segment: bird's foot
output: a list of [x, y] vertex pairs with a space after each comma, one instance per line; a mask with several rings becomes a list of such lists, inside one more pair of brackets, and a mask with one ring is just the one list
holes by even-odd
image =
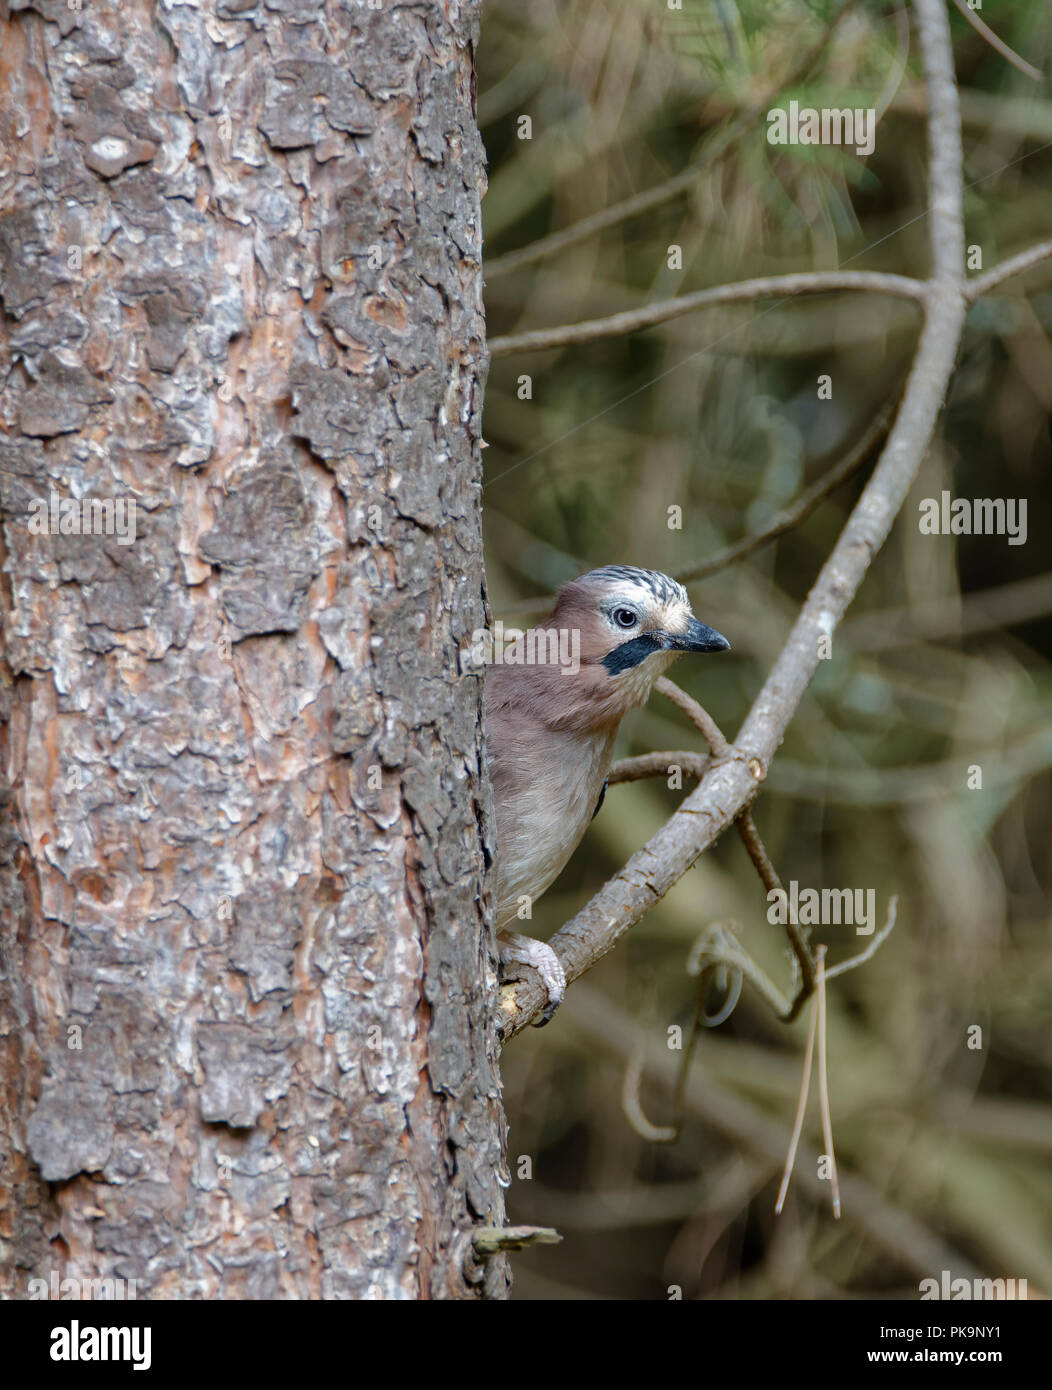
[[548, 1023], [565, 996], [566, 980], [564, 969], [555, 952], [548, 944], [535, 938], [512, 932], [499, 932], [500, 958], [503, 965], [523, 964], [532, 967], [540, 976], [547, 990], [548, 1000], [541, 1019], [535, 1026], [541, 1027]]

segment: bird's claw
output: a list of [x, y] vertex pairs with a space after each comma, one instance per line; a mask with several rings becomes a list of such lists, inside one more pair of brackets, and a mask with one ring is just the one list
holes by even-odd
[[537, 939], [516, 933], [501, 932], [499, 940], [502, 965], [521, 964], [529, 966], [539, 974], [548, 994], [548, 1000], [541, 1017], [533, 1026], [542, 1027], [548, 1023], [565, 997], [566, 987], [565, 971], [556, 953], [548, 944]]

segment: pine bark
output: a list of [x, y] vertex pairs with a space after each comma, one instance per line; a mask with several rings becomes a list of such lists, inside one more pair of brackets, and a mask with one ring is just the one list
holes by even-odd
[[[26, 1298], [30, 1278], [134, 1278], [138, 1298], [468, 1297], [505, 1292], [504, 1263], [472, 1264], [471, 1229], [503, 1222], [503, 1126], [493, 1005], [496, 966], [482, 903], [490, 808], [481, 768], [480, 681], [458, 659], [484, 615], [480, 525], [480, 408], [486, 356], [480, 275], [483, 156], [472, 105], [478, 0], [402, 4], [325, 0], [204, 0], [200, 7], [147, 0], [12, 0], [0, 20], [0, 293], [2, 304], [3, 754], [0, 931], [0, 1297]], [[135, 499], [135, 539], [32, 528], [49, 498]]]

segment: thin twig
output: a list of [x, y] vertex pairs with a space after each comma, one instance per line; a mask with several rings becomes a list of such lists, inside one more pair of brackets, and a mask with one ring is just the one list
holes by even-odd
[[775, 1208], [776, 1215], [780, 1215], [786, 1198], [796, 1160], [796, 1156], [802, 1132], [810, 1086], [818, 1012], [817, 997], [813, 1002], [810, 1014], [810, 1020], [802, 1071], [801, 1084], [791, 1137]]
[[691, 1071], [691, 1067], [698, 1040], [701, 1034], [701, 1016], [703, 1008], [703, 986], [700, 977], [695, 996], [690, 1030], [680, 1063], [675, 1088], [673, 1094], [673, 1116], [672, 1139], [665, 1142], [675, 1142], [681, 1132], [686, 1112], [686, 1092]]
[[[740, 928], [735, 921], [712, 923], [695, 941], [687, 960], [687, 974], [699, 980], [697, 995], [696, 1024], [708, 1028], [719, 1026], [733, 1011], [740, 997], [742, 981], [745, 971], [740, 961], [747, 958], [746, 954], [738, 945], [736, 934]], [[709, 1015], [704, 1009], [704, 995], [709, 975], [715, 972], [717, 987], [725, 993], [724, 1002], [715, 1015]], [[728, 981], [728, 969], [734, 978]]]
[[706, 739], [714, 756], [722, 757], [729, 751], [730, 745], [713, 719], [702, 706], [667, 677], [660, 677], [655, 683], [654, 689], [675, 704], [695, 725]]
[[818, 1064], [820, 1104], [824, 1144], [830, 1167], [833, 1212], [835, 1219], [840, 1219], [841, 1211], [839, 1183], [834, 1148], [828, 1088], [827, 1045], [827, 1017], [824, 961], [826, 949], [823, 944], [816, 952], [817, 968]]
[[955, 7], [988, 44], [1018, 70], [1031, 79], [1037, 81], [1043, 81], [1043, 73], [1009, 47], [967, 4], [964, 0], [953, 0]]
[[668, 1126], [655, 1126], [645, 1114], [640, 1096], [640, 1084], [646, 1057], [645, 1039], [642, 1035], [626, 1066], [622, 1087], [622, 1109], [634, 1130], [649, 1142], [668, 1144], [678, 1141], [685, 1114], [685, 1099], [694, 1051], [703, 1028], [716, 1026], [728, 1017], [739, 1000], [744, 970], [734, 962], [728, 966], [733, 972], [733, 982], [723, 1005], [714, 1017], [705, 1013], [705, 999], [710, 969], [714, 964], [725, 971], [728, 967], [726, 955], [716, 959], [710, 955], [714, 949], [722, 953], [737, 946], [730, 929], [733, 924], [714, 923], [697, 939], [688, 957], [686, 973], [697, 978], [692, 1019], [680, 1062], [673, 1098], [673, 1123]]
[[621, 1102], [623, 1112], [632, 1129], [648, 1142], [667, 1144], [675, 1142], [682, 1126], [678, 1123], [672, 1126], [658, 1126], [649, 1121], [643, 1109], [639, 1094], [642, 1074], [645, 1064], [645, 1035], [641, 1033], [636, 1046], [626, 1064], [622, 1084]]
[[973, 303], [1006, 280], [1052, 257], [1052, 238], [1023, 251], [967, 282], [965, 291], [968, 302]]
[[[769, 979], [736, 944], [733, 954], [712, 955], [707, 932], [697, 942], [688, 961], [688, 973], [700, 973], [702, 955], [708, 957], [709, 964], [732, 968], [737, 976], [719, 1013], [711, 1018], [699, 1012], [695, 1022], [710, 1028], [724, 1022], [736, 1004], [743, 976], [747, 976], [783, 1021], [792, 1023], [815, 988], [816, 978], [815, 962], [800, 930], [788, 917], [784, 926], [801, 973], [801, 984], [793, 1001], [789, 1004]], [[612, 785], [653, 776], [665, 776], [671, 766], [679, 766], [699, 780], [710, 760], [684, 751], [667, 751], [621, 760], [612, 767], [609, 780]], [[768, 893], [785, 892], [750, 812], [746, 811], [735, 825]], [[661, 691], [689, 715], [708, 739], [715, 755], [730, 751], [722, 732], [703, 708], [672, 682], [662, 678], [668, 689]], [[862, 953], [827, 972], [826, 979], [846, 972], [872, 957], [894, 927], [897, 897], [891, 899], [887, 924]], [[641, 1124], [649, 1125], [640, 1108]], [[749, 960], [750, 969], [743, 964], [743, 958]]]
[[[782, 1017], [786, 1023], [794, 1021], [803, 1005], [814, 990], [816, 978], [815, 963], [807, 943], [797, 924], [792, 921], [791, 914], [786, 911], [784, 927], [801, 973], [801, 983], [792, 1004]], [[777, 892], [784, 894], [784, 890], [756, 827], [751, 812], [747, 810], [736, 820], [736, 827], [768, 893]]]
[[536, 1244], [560, 1244], [563, 1238], [555, 1228], [519, 1225], [500, 1227], [481, 1227], [474, 1230], [471, 1238], [475, 1254], [481, 1259], [487, 1259], [496, 1254], [507, 1251], [518, 1251]]
[[863, 951], [831, 968], [824, 970], [824, 979], [828, 981], [857, 967], [872, 958], [894, 928], [896, 922], [898, 895], [893, 895], [889, 902], [888, 915], [884, 925]]
[[730, 929], [735, 924], [718, 922], [707, 927], [694, 944], [688, 963], [688, 973], [699, 977], [717, 967], [722, 966], [741, 974], [754, 988], [772, 1012], [780, 1021], [789, 1022], [793, 1011], [793, 1004], [763, 970], [741, 946]]
[[927, 293], [925, 282], [904, 276], [873, 271], [834, 270], [798, 272], [777, 276], [759, 277], [730, 284], [720, 285], [597, 319], [493, 338], [488, 344], [493, 358], [524, 352], [546, 350], [592, 342], [656, 326], [705, 308], [766, 298], [794, 297], [850, 291], [889, 294], [923, 304]]
[[[703, 1028], [714, 1026], [719, 1019], [710, 1020], [705, 1011], [705, 999], [709, 974], [704, 961], [698, 958], [696, 942], [687, 960], [687, 973], [697, 977], [690, 1033], [682, 1057], [673, 1098], [674, 1121], [676, 1138], [681, 1131], [686, 1112], [686, 1094], [694, 1053]], [[714, 924], [709, 933], [718, 938], [728, 938], [736, 946], [731, 930], [734, 924]], [[730, 992], [733, 997], [730, 1012], [736, 1004], [741, 991], [742, 970], [733, 966], [735, 983]]]
[[609, 786], [654, 777], [667, 777], [672, 768], [679, 768], [694, 780], [700, 781], [711, 760], [706, 756], [684, 750], [672, 750], [651, 753], [619, 760], [612, 765], [609, 775]]
[[736, 825], [742, 840], [751, 858], [768, 893], [784, 891], [779, 877], [769, 857], [757, 830], [750, 811], [746, 811], [738, 818]]
[[742, 969], [721, 964], [715, 967], [715, 987], [724, 992], [724, 1001], [713, 1015], [703, 1011], [699, 1021], [703, 1027], [711, 1029], [721, 1026], [733, 1013], [741, 997], [744, 978]]

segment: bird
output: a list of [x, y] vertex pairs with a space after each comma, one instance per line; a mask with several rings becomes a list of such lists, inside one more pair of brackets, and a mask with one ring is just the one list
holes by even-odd
[[539, 1026], [549, 1021], [565, 994], [565, 974], [556, 954], [546, 943], [510, 930], [514, 921], [531, 916], [532, 906], [562, 871], [600, 807], [605, 795], [619, 723], [627, 712], [644, 704], [657, 680], [681, 653], [728, 651], [728, 639], [695, 617], [685, 588], [663, 572], [609, 564], [584, 574], [561, 587], [550, 615], [508, 645], [486, 665], [484, 692], [484, 719], [487, 768], [494, 795], [496, 838], [493, 868], [499, 952], [505, 975], [515, 979], [514, 966], [524, 964], [538, 971], [549, 995]]

